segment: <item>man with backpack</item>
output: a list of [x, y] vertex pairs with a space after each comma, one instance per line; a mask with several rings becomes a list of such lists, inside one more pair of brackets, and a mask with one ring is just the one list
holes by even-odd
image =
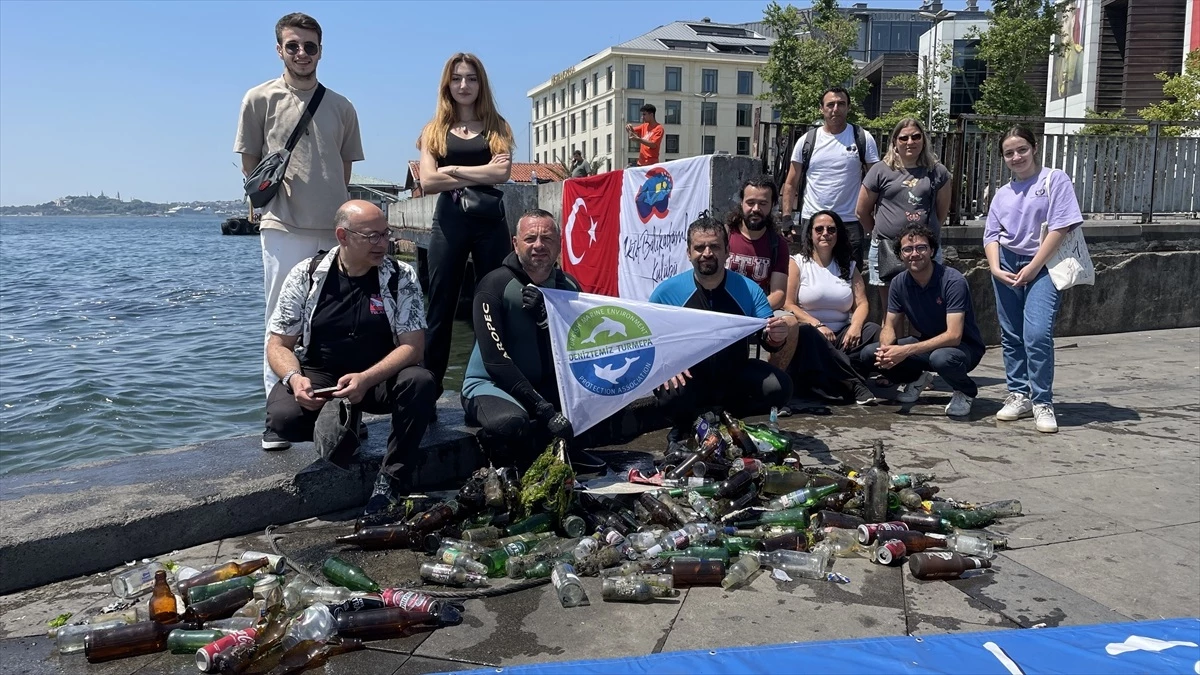
[[343, 468], [357, 448], [360, 413], [390, 414], [392, 426], [386, 453], [367, 508], [367, 516], [386, 511], [411, 485], [412, 460], [405, 454], [415, 452], [434, 413], [436, 397], [433, 374], [419, 365], [424, 351], [425, 312], [421, 288], [414, 269], [387, 256], [388, 226], [382, 210], [368, 202], [354, 199], [337, 210], [334, 221], [337, 246], [295, 265], [286, 277], [268, 327], [267, 355], [271, 369], [280, 379], [267, 397], [267, 429], [262, 441], [263, 449], [284, 449], [292, 443], [313, 439], [315, 429], [318, 452]]
[[865, 248], [864, 233], [855, 211], [862, 179], [868, 169], [880, 159], [877, 145], [870, 133], [856, 125], [847, 123], [850, 106], [850, 95], [843, 87], [831, 87], [822, 94], [820, 110], [824, 123], [821, 127], [810, 129], [795, 145], [782, 193], [781, 213], [785, 220], [793, 218], [793, 208], [801, 198], [800, 221], [795, 223], [800, 231], [806, 231], [808, 220], [813, 214], [826, 209], [835, 211], [843, 221], [852, 247], [852, 256], [859, 269], [863, 269]]

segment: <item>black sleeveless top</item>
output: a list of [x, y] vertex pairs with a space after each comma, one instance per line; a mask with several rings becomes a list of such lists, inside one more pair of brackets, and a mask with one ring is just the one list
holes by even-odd
[[486, 137], [483, 133], [469, 139], [463, 139], [451, 132], [447, 132], [446, 156], [437, 159], [437, 166], [477, 166], [489, 164], [493, 156]]

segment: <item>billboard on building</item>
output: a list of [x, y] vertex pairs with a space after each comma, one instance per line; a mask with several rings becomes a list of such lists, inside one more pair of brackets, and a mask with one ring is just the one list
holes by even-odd
[[1078, 0], [1066, 8], [1062, 13], [1061, 38], [1063, 42], [1063, 52], [1054, 58], [1053, 83], [1051, 90], [1051, 100], [1057, 100], [1082, 93], [1084, 72], [1084, 49], [1087, 20], [1086, 14], [1087, 4], [1086, 0]]

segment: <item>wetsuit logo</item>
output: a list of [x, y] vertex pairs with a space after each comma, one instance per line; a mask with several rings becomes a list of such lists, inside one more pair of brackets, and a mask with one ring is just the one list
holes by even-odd
[[642, 319], [630, 310], [620, 307], [608, 305], [590, 309], [579, 315], [572, 324], [568, 332], [567, 351], [571, 373], [582, 386], [592, 393], [608, 396], [622, 395], [634, 390], [645, 381], [653, 367], [655, 351], [650, 329]]

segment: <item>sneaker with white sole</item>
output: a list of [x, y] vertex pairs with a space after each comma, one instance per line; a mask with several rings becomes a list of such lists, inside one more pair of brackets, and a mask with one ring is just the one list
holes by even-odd
[[920, 377], [913, 382], [906, 384], [899, 394], [896, 396], [895, 400], [901, 403], [914, 403], [917, 401], [924, 390], [933, 380], [933, 373], [927, 371], [922, 373]]
[[1004, 421], [1014, 421], [1023, 418], [1033, 416], [1033, 403], [1023, 392], [1010, 392], [1006, 398], [1002, 408], [995, 416], [997, 420]]
[[1045, 433], [1057, 433], [1058, 427], [1055, 412], [1052, 404], [1046, 403], [1033, 403], [1032, 408], [1035, 419], [1035, 424], [1037, 431]]
[[952, 417], [964, 417], [970, 414], [974, 398], [958, 391], [954, 391], [951, 399], [945, 410], [946, 415]]
[[266, 429], [263, 433], [261, 443], [262, 450], [273, 451], [285, 450], [291, 447], [291, 443], [272, 430]]

